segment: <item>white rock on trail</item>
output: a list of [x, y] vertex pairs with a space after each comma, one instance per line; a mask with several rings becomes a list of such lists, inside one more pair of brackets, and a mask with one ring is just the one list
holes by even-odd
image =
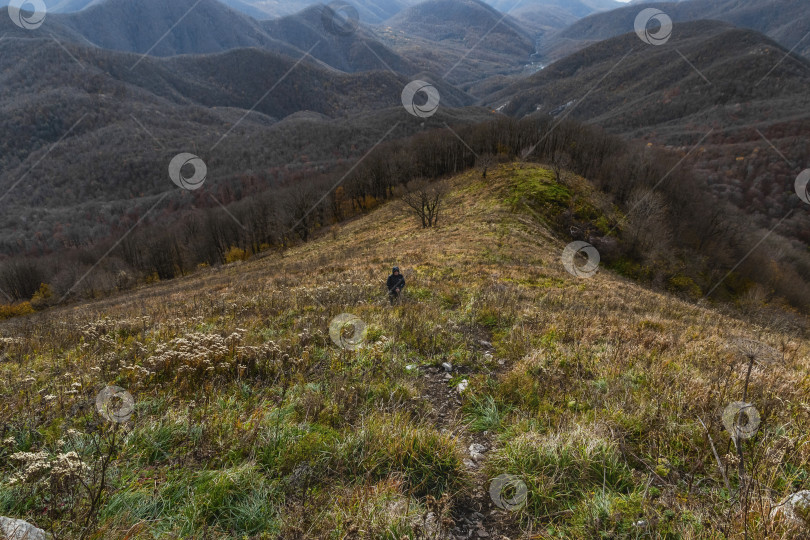
[[443, 365], [442, 366], [446, 372], [451, 372], [452, 370], [452, 366], [450, 363], [446, 362], [445, 362], [441, 364]]
[[0, 531], [3, 537], [9, 540], [46, 540], [51, 538], [48, 533], [23, 520], [5, 517], [0, 516]]
[[483, 454], [488, 449], [484, 445], [477, 443], [472, 443], [469, 448], [469, 452], [471, 457], [475, 462], [480, 461], [484, 458]]
[[466, 390], [469, 384], [467, 379], [463, 379], [457, 386], [457, 389], [459, 393], [461, 393]]
[[794, 524], [804, 528], [806, 531], [810, 532], [810, 490], [802, 490], [786, 497], [782, 502], [777, 512], [785, 517]]

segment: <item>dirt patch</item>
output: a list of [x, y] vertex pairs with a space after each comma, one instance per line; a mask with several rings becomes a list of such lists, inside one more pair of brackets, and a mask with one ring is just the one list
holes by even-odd
[[[462, 412], [462, 395], [456, 386], [450, 387], [449, 382], [458, 375], [471, 375], [475, 373], [467, 369], [458, 370], [451, 366], [450, 371], [441, 366], [421, 366], [419, 369], [422, 387], [422, 397], [431, 404], [429, 418], [439, 431], [451, 433], [457, 438], [465, 453], [465, 463], [472, 479], [472, 486], [469, 492], [457, 499], [451, 516], [455, 524], [446, 538], [454, 540], [485, 538], [495, 540], [512, 540], [522, 537], [515, 513], [499, 509], [494, 503], [489, 494], [490, 479], [484, 471], [485, 464], [489, 454], [496, 448], [495, 438], [489, 433], [473, 433], [467, 429]], [[489, 351], [489, 346], [483, 349]]]

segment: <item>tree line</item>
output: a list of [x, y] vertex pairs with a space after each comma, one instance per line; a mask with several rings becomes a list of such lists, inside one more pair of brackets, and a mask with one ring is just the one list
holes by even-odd
[[[225, 199], [226, 211], [213, 203], [192, 208], [179, 203], [177, 211], [157, 212], [124, 237], [113, 235], [108, 240], [39, 257], [13, 258], [0, 265], [0, 288], [13, 301], [33, 299], [47, 282], [53, 298], [98, 296], [145, 281], [171, 279], [207, 265], [217, 265], [267, 250], [280, 250], [310, 240], [322, 230], [402, 194], [411, 185], [421, 186], [477, 166], [483, 170], [494, 163], [523, 160], [546, 163], [560, 180], [564, 169], [588, 179], [619, 211], [620, 219], [607, 231], [565, 213], [558, 224], [560, 234], [573, 234], [574, 230], [590, 231], [588, 239], [599, 248], [605, 264], [624, 274], [697, 297], [712, 291], [712, 298], [731, 300], [756, 289], [804, 310], [810, 301], [810, 290], [804, 278], [810, 268], [807, 251], [774, 233], [768, 243], [748, 254], [763, 235], [741, 211], [712, 195], [712, 190], [681, 162], [682, 155], [617, 138], [596, 127], [548, 118], [521, 119], [501, 118], [487, 122], [453, 127], [455, 134], [446, 129], [435, 129], [379, 145], [358, 165], [344, 164], [328, 171], [300, 170], [272, 182], [263, 191], [240, 198], [231, 192]], [[220, 197], [228, 186], [218, 186]]]

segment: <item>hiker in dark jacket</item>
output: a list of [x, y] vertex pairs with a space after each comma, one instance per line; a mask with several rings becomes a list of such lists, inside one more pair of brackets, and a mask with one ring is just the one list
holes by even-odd
[[395, 266], [392, 270], [392, 274], [388, 277], [387, 282], [388, 295], [390, 303], [392, 305], [399, 300], [401, 293], [405, 286], [405, 282], [404, 278], [401, 274], [399, 268]]

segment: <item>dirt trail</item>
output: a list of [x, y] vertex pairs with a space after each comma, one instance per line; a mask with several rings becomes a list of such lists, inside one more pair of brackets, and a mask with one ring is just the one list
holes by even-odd
[[[476, 373], [472, 369], [451, 366], [451, 372], [441, 366], [421, 366], [419, 370], [423, 387], [422, 397], [432, 404], [431, 419], [438, 429], [448, 432], [458, 438], [465, 454], [465, 464], [472, 475], [473, 483], [470, 493], [463, 497], [454, 508], [451, 516], [455, 523], [446, 538], [454, 540], [487, 538], [493, 540], [516, 540], [522, 536], [515, 515], [496, 506], [489, 494], [490, 479], [484, 471], [484, 466], [489, 454], [493, 451], [496, 443], [495, 438], [489, 433], [472, 433], [466, 427], [462, 412], [462, 396], [456, 387], [449, 386], [450, 379], [459, 375], [467, 377]], [[487, 352], [493, 352], [489, 343], [484, 341], [483, 349]], [[471, 445], [479, 445], [476, 452], [471, 452]]]

